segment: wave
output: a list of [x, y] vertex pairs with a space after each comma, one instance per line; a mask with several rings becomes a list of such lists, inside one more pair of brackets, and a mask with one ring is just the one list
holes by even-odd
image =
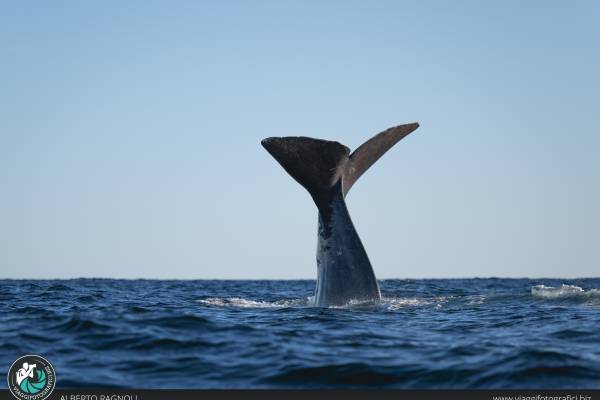
[[446, 388], [463, 389], [467, 388], [546, 387], [555, 385], [558, 379], [568, 378], [572, 385], [595, 386], [590, 384], [598, 375], [597, 367], [586, 358], [565, 351], [533, 350], [516, 349], [503, 356], [498, 355], [494, 358], [464, 358], [457, 362], [452, 361], [454, 357], [470, 357], [482, 353], [464, 345], [459, 352], [446, 353], [444, 363], [415, 363], [400, 359], [379, 359], [376, 363], [372, 360], [362, 362], [326, 363], [319, 365], [291, 364], [262, 379], [262, 383], [283, 387], [351, 388], [355, 387], [384, 388]]
[[376, 366], [363, 363], [349, 363], [347, 364], [338, 364], [324, 365], [312, 367], [304, 366], [294, 366], [286, 368], [275, 374], [263, 379], [264, 383], [284, 384], [285, 386], [298, 387], [313, 387], [366, 386], [380, 386], [380, 385], [400, 382], [406, 379], [406, 372], [401, 368], [397, 368], [382, 366]]
[[[344, 305], [328, 307], [334, 309], [373, 310], [382, 310], [393, 311], [407, 308], [428, 306], [439, 307], [450, 300], [453, 296], [442, 296], [427, 298], [405, 297], [387, 297], [383, 296], [380, 302], [351, 300]], [[304, 299], [284, 299], [271, 301], [247, 299], [235, 297], [229, 298], [211, 298], [199, 299], [197, 302], [204, 305], [222, 307], [247, 308], [301, 308], [314, 307], [314, 297], [311, 296]]]
[[408, 308], [420, 307], [424, 307], [431, 306], [437, 308], [441, 308], [442, 306], [453, 298], [453, 296], [435, 296], [437, 297], [415, 298], [393, 297], [383, 297], [381, 302], [381, 306], [385, 309], [391, 311], [403, 309]]
[[585, 290], [579, 286], [563, 284], [561, 287], [556, 287], [541, 285], [536, 285], [531, 288], [531, 294], [535, 297], [547, 299], [583, 298], [589, 298], [598, 296], [600, 293], [599, 289], [593, 289]]
[[55, 330], [61, 332], [84, 332], [88, 333], [94, 331], [106, 331], [110, 329], [110, 326], [98, 321], [92, 317], [87, 317], [74, 315], [67, 318], [56, 324], [49, 326], [48, 329]]
[[311, 298], [303, 299], [287, 299], [272, 301], [267, 301], [253, 300], [233, 297], [231, 298], [209, 298], [196, 300], [197, 302], [205, 305], [223, 307], [250, 308], [281, 308], [302, 307], [311, 306]]
[[51, 281], [0, 281], [0, 314], [0, 355], [25, 354], [35, 347], [61, 369], [59, 387], [111, 386], [125, 388], [138, 381], [151, 388], [255, 389], [328, 388], [342, 389], [481, 388], [599, 388], [600, 376], [599, 352], [600, 278], [570, 280], [493, 279], [451, 280], [381, 280], [382, 300], [376, 303], [353, 301], [340, 307], [314, 308], [314, 280], [294, 281], [117, 281], [95, 280]]

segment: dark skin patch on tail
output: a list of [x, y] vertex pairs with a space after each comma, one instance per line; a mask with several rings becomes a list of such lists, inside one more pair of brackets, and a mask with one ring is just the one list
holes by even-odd
[[310, 193], [320, 212], [324, 215], [329, 215], [329, 205], [334, 194], [334, 189], [340, 182], [344, 173], [346, 164], [349, 160], [350, 150], [345, 146], [337, 142], [305, 137], [273, 137], [262, 140], [262, 145], [281, 165], [288, 173]]

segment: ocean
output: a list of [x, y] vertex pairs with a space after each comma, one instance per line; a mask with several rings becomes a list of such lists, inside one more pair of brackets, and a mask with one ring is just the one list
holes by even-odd
[[[125, 280], [97, 279], [53, 280], [0, 280], [0, 372], [5, 375], [11, 363], [23, 354], [38, 354], [51, 361], [56, 371], [58, 388], [111, 387], [146, 389], [158, 388], [600, 388], [600, 279], [561, 280], [543, 279], [492, 279], [380, 280], [383, 301], [379, 304], [351, 304], [334, 308], [311, 307], [315, 281], [189, 280]], [[6, 388], [6, 379], [1, 379], [0, 387]]]

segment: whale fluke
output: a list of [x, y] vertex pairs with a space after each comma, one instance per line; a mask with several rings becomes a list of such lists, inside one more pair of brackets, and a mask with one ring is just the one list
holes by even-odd
[[390, 128], [376, 135], [361, 145], [350, 155], [350, 159], [345, 169], [343, 180], [343, 192], [344, 197], [361, 175], [395, 144], [419, 127], [419, 123], [411, 123]]
[[345, 171], [345, 165], [349, 158], [350, 149], [338, 142], [304, 137], [270, 137], [262, 140], [261, 144], [297, 182], [301, 184], [311, 195], [320, 212], [328, 214], [328, 206], [331, 200], [333, 189], [342, 177]]
[[344, 199], [347, 193], [360, 176], [397, 142], [419, 127], [418, 123], [412, 123], [391, 128], [378, 134], [359, 147], [351, 155], [349, 148], [337, 142], [306, 137], [273, 137], [262, 140], [262, 144], [290, 175], [310, 193], [319, 211], [317, 258], [318, 275], [315, 296], [315, 305], [320, 306], [343, 305], [351, 300], [366, 301], [377, 301], [381, 298], [379, 288], [368, 257], [350, 218]]
[[384, 154], [399, 141], [418, 128], [419, 123], [411, 123], [390, 128], [376, 135], [361, 145], [351, 155], [349, 148], [337, 142], [300, 136], [280, 137], [272, 137], [261, 140], [262, 145], [282, 166], [293, 178], [309, 191], [318, 207], [323, 203], [321, 197], [327, 197], [330, 191], [341, 178], [344, 197], [361, 175], [369, 168]]

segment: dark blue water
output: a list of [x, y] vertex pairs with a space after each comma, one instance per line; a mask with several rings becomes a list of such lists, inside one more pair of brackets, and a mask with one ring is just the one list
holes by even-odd
[[[389, 280], [380, 282], [384, 299], [381, 305], [354, 304], [346, 307], [324, 309], [309, 306], [315, 281], [145, 281], [81, 279], [53, 281], [24, 281], [0, 280], [0, 370], [4, 375], [15, 358], [29, 353], [44, 355], [56, 367], [58, 387], [107, 386], [142, 388], [295, 388], [336, 387], [403, 388], [600, 388], [600, 293], [600, 278], [571, 281], [511, 279], [429, 280]], [[583, 288], [567, 287], [559, 289], [563, 283]], [[541, 284], [555, 288], [531, 288]]]

